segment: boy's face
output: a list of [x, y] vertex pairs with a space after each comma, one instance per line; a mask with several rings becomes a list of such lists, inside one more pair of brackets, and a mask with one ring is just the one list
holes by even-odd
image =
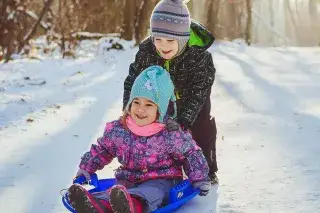
[[163, 37], [154, 37], [154, 44], [156, 48], [160, 54], [164, 59], [170, 59], [174, 57], [178, 52], [179, 49], [178, 40], [174, 39], [171, 39]]
[[153, 123], [157, 118], [158, 113], [158, 109], [157, 105], [153, 102], [147, 99], [143, 98], [136, 98], [131, 102], [130, 114], [132, 118], [138, 126], [144, 126]]

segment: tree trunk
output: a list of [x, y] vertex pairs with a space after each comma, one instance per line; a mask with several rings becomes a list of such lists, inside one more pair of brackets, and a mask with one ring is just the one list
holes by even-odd
[[135, 17], [136, 0], [126, 0], [124, 10], [124, 16], [123, 23], [121, 31], [121, 38], [122, 38], [129, 41], [133, 39], [134, 31], [134, 19], [135, 21], [134, 15]]
[[44, 6], [39, 17], [37, 21], [33, 26], [26, 36], [25, 36], [23, 40], [20, 44], [19, 47], [18, 52], [20, 52], [25, 45], [31, 38], [35, 33], [37, 29], [38, 26], [46, 13], [49, 9], [53, 1], [54, 0], [47, 0], [47, 1]]
[[214, 6], [213, 0], [209, 0], [208, 2], [208, 0], [204, 3], [207, 5], [207, 13], [206, 24], [208, 28], [209, 31], [214, 32], [215, 32], [215, 20], [212, 20], [213, 8], [213, 4]]
[[206, 0], [205, 5], [206, 7], [207, 5], [207, 16], [206, 21], [208, 29], [211, 32], [216, 36], [214, 37], [219, 37], [217, 30], [217, 29], [219, 22], [218, 17], [220, 9], [221, 4], [221, 0]]
[[238, 23], [240, 19], [241, 20], [238, 15], [236, 8], [236, 4], [233, 0], [232, 2], [226, 4], [226, 14], [224, 14], [225, 21], [226, 25], [225, 24], [226, 28], [224, 29], [224, 33], [223, 37], [227, 37], [230, 39], [234, 39], [238, 37], [239, 35], [240, 30], [241, 26], [240, 27]]
[[[274, 6], [273, 2], [274, 4], [273, 0], [270, 0], [269, 3], [270, 23], [271, 28], [275, 30], [275, 23], [274, 10]], [[274, 34], [272, 34], [274, 33], [270, 34], [270, 44], [274, 45], [275, 41], [274, 43]]]
[[251, 13], [252, 4], [251, 0], [246, 0], [246, 4], [247, 18], [246, 28], [245, 35], [245, 40], [248, 45], [251, 45], [252, 39], [252, 11]]
[[135, 35], [136, 45], [137, 45], [146, 37], [149, 27], [149, 22], [152, 11], [156, 3], [156, 0], [142, 0], [142, 1], [138, 9], [139, 11], [137, 14], [135, 26]]

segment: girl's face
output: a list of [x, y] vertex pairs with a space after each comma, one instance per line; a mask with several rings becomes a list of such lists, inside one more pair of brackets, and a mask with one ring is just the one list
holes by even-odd
[[174, 57], [177, 54], [179, 49], [178, 40], [175, 39], [171, 39], [163, 37], [154, 37], [154, 44], [157, 50], [164, 59], [170, 59]]
[[130, 112], [130, 114], [132, 118], [138, 126], [144, 126], [152, 123], [157, 119], [158, 109], [157, 105], [153, 102], [147, 99], [143, 98], [135, 98], [132, 102]]

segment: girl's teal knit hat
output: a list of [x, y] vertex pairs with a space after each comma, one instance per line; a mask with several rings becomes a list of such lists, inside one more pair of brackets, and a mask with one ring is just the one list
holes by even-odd
[[174, 103], [174, 113], [173, 117], [176, 117], [177, 110], [176, 107], [176, 102], [175, 104], [176, 99], [174, 93], [174, 86], [169, 73], [165, 69], [160, 66], [150, 66], [139, 74], [134, 83], [131, 90], [130, 97], [126, 109], [129, 110], [129, 107], [133, 99], [140, 97], [141, 98], [145, 98], [152, 101], [158, 106], [158, 110], [160, 115], [158, 121], [158, 122], [162, 123], [165, 116], [167, 112], [170, 100]]

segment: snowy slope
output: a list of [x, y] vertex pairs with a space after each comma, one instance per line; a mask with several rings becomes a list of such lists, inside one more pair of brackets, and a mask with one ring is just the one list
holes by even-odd
[[212, 99], [213, 103], [213, 112], [216, 116], [219, 128], [218, 155], [220, 170], [220, 187], [218, 207], [218, 213], [269, 212], [295, 212], [311, 213], [319, 212], [320, 206], [320, 101], [320, 48], [271, 48], [267, 49], [259, 48], [248, 48], [241, 46], [219, 45], [214, 48], [214, 57], [217, 64], [218, 75]]
[[[316, 212], [320, 207], [320, 145], [319, 141], [320, 131], [320, 88], [320, 50], [316, 48], [303, 49], [289, 48], [256, 48], [230, 43], [222, 43], [211, 48], [217, 69], [217, 77], [212, 96], [212, 114], [216, 116], [219, 131], [217, 147], [218, 151], [220, 188], [214, 187], [207, 198], [199, 197], [188, 204], [188, 209], [182, 209], [178, 212], [218, 212], [222, 213], [263, 212]], [[85, 49], [81, 51], [82, 57], [76, 60], [64, 60], [44, 58], [40, 60], [17, 60], [0, 66], [0, 212], [57, 213], [67, 212], [61, 204], [59, 191], [69, 185], [76, 171], [80, 157], [102, 132], [105, 122], [115, 119], [120, 115], [122, 104], [123, 81], [127, 73], [129, 62], [133, 60], [136, 49], [130, 49], [126, 46], [127, 51], [113, 51], [95, 56], [95, 44], [90, 46], [92, 50]], [[118, 163], [113, 163], [98, 174], [105, 177], [111, 176]]]

